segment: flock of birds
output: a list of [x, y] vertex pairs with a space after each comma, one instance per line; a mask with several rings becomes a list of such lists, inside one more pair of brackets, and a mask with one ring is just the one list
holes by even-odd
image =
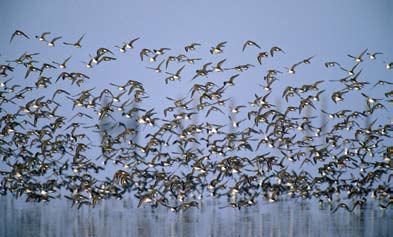
[[[288, 85], [293, 82], [281, 80], [313, 63], [314, 56], [300, 60], [284, 70], [263, 68], [266, 61], [285, 56], [286, 52], [277, 45], [265, 50], [256, 42], [249, 40], [238, 50], [254, 56], [245, 64], [230, 66], [228, 60], [221, 58], [214, 62], [201, 63], [205, 59], [191, 56], [204, 50], [200, 43], [187, 44], [180, 55], [170, 55], [173, 50], [169, 48], [135, 48], [142, 43], [138, 37], [119, 46], [98, 48], [94, 54], [90, 54], [84, 70], [92, 70], [99, 65], [116, 62], [118, 54], [134, 51], [139, 52], [140, 61], [160, 77], [169, 87], [178, 81], [190, 80], [190, 90], [184, 98], [165, 98], [170, 107], [142, 108], [143, 102], [150, 98], [143, 81], [129, 80], [119, 84], [109, 83], [105, 89], [86, 88], [92, 78], [85, 72], [70, 71], [68, 64], [73, 58], [69, 57], [62, 61], [38, 61], [39, 53], [24, 53], [15, 59], [5, 59], [0, 66], [0, 194], [5, 195], [10, 191], [16, 198], [25, 197], [26, 201], [45, 202], [62, 195], [79, 208], [84, 205], [94, 206], [106, 198], [120, 198], [131, 195], [138, 200], [138, 205], [164, 206], [174, 211], [201, 206], [203, 197], [228, 198], [226, 207], [239, 208], [252, 206], [263, 199], [272, 202], [288, 198], [317, 199], [322, 207], [329, 206], [334, 212], [341, 208], [350, 211], [363, 208], [371, 197], [377, 199], [380, 208], [385, 209], [393, 203], [392, 176], [393, 149], [391, 136], [393, 124], [390, 114], [393, 94], [393, 81], [381, 80], [377, 81], [363, 80], [362, 67], [365, 61], [379, 63], [389, 70], [393, 64], [381, 61], [382, 53], [365, 50], [358, 55], [347, 55], [353, 64], [348, 68], [335, 61], [324, 62], [326, 70], [337, 70], [345, 75], [341, 78], [329, 81], [321, 80], [299, 86]], [[236, 89], [235, 85], [244, 72], [254, 69], [264, 73], [259, 94], [243, 95], [250, 99], [247, 104], [233, 104], [227, 91]], [[49, 47], [67, 47], [82, 48], [85, 34], [73, 42], [61, 42], [62, 36], [52, 37], [50, 31], [34, 37]], [[346, 106], [344, 98], [353, 96], [364, 106], [361, 110], [348, 108], [329, 112], [322, 108], [322, 98], [327, 98], [335, 107]], [[223, 56], [228, 42], [220, 42], [204, 53], [216, 58]], [[10, 42], [36, 39], [17, 29], [11, 36]], [[272, 93], [280, 93], [283, 109], [272, 102]], [[376, 98], [369, 95], [373, 89], [385, 92]], [[286, 83], [284, 90], [277, 92], [279, 83]], [[222, 81], [215, 78], [225, 73], [226, 80]], [[197, 115], [204, 117], [202, 122], [197, 121]]]

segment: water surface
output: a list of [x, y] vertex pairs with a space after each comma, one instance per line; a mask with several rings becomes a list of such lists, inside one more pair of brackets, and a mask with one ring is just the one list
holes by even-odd
[[392, 208], [381, 212], [376, 203], [369, 201], [364, 209], [356, 209], [352, 214], [340, 208], [336, 213], [332, 213], [328, 206], [321, 209], [315, 201], [293, 200], [270, 203], [261, 200], [257, 206], [242, 209], [220, 208], [223, 204], [216, 200], [204, 201], [200, 209], [194, 208], [175, 213], [163, 207], [153, 209], [149, 206], [134, 208], [138, 204], [130, 200], [107, 200], [102, 202], [95, 208], [84, 206], [80, 209], [72, 208], [69, 202], [62, 200], [54, 200], [49, 203], [26, 203], [22, 200], [16, 200], [10, 197], [0, 197], [0, 208], [3, 213], [0, 217], [0, 236], [392, 236], [393, 230], [393, 212]]

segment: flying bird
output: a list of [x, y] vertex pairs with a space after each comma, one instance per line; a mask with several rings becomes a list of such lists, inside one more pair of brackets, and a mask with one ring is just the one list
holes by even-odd
[[77, 48], [81, 48], [82, 47], [81, 42], [85, 35], [84, 33], [78, 40], [74, 43], [63, 42], [63, 44], [73, 46]]
[[356, 61], [354, 62], [358, 62], [358, 63], [363, 61], [363, 58], [362, 58], [367, 51], [367, 49], [365, 49], [365, 50], [361, 52], [358, 56], [354, 56], [349, 54], [347, 56], [352, 58]]
[[45, 37], [51, 33], [49, 32], [45, 32], [40, 35], [36, 35], [35, 37], [40, 41], [44, 41], [47, 42], [47, 39]]
[[247, 40], [243, 45], [242, 51], [245, 52], [243, 51], [247, 48], [245, 47], [252, 46], [256, 47], [260, 49], [261, 48], [258, 44], [253, 41], [249, 40]]
[[221, 48], [225, 47], [225, 46], [227, 42], [225, 41], [223, 42], [218, 43], [215, 47], [211, 47], [210, 52], [212, 54], [219, 54], [223, 52], [223, 49]]
[[146, 67], [146, 68], [154, 70], [157, 74], [158, 73], [162, 72], [161, 67], [165, 60], [162, 60], [157, 66], [157, 67], [152, 68], [154, 67]]
[[261, 66], [262, 64], [262, 58], [268, 57], [268, 52], [260, 52], [257, 57], [258, 62]]
[[28, 39], [30, 39], [30, 37], [26, 34], [23, 32], [19, 30], [16, 30], [12, 35], [10, 39], [10, 43], [11, 43], [13, 39], [17, 36], [22, 36]]
[[196, 46], [201, 46], [201, 44], [197, 43], [191, 43], [190, 45], [186, 45], [184, 48], [186, 52], [193, 51], [196, 49]]
[[374, 53], [367, 53], [368, 56], [369, 54], [369, 59], [374, 60], [375, 60], [377, 55], [381, 55], [384, 53], [380, 52], [376, 52]]
[[281, 48], [277, 46], [273, 46], [270, 50], [270, 55], [273, 57], [275, 53], [280, 52], [285, 53]]
[[138, 36], [137, 38], [135, 38], [126, 43], [125, 44], [126, 48], [130, 49], [134, 48], [134, 43], [140, 39]]
[[52, 40], [48, 41], [47, 40], [47, 45], [51, 47], [54, 47], [55, 46], [55, 42], [63, 37], [61, 36], [57, 37], [54, 37]]
[[68, 66], [67, 65], [68, 61], [73, 57], [71, 56], [69, 56], [69, 57], [65, 59], [62, 63], [60, 63], [53, 61], [51, 62], [59, 66], [59, 68], [64, 69]]

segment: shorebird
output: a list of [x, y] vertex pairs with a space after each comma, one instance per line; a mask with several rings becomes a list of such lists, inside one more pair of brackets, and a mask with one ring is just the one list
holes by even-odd
[[153, 53], [157, 55], [162, 55], [166, 52], [164, 51], [172, 50], [169, 48], [161, 48], [159, 49], [153, 49]]
[[245, 52], [243, 51], [247, 48], [245, 47], [252, 46], [256, 47], [260, 49], [261, 48], [258, 44], [253, 41], [249, 40], [247, 40], [243, 45], [242, 51]]
[[191, 44], [184, 47], [184, 48], [186, 52], [193, 51], [196, 49], [196, 46], [201, 46], [201, 44], [197, 43], [191, 43]]
[[175, 72], [177, 73], [173, 73], [165, 72], [165, 73], [171, 76], [170, 77], [166, 78], [165, 82], [168, 83], [168, 81], [180, 80], [181, 79], [181, 75], [180, 74], [183, 70], [185, 67], [185, 65], [184, 65]]
[[358, 63], [363, 61], [363, 58], [362, 58], [367, 51], [367, 49], [365, 49], [365, 50], [361, 52], [358, 56], [353, 56], [349, 54], [347, 56], [352, 58], [356, 61], [354, 62], [358, 62]]
[[63, 69], [67, 68], [67, 65], [68, 61], [73, 57], [71, 56], [67, 58], [61, 63], [60, 63], [53, 61], [51, 62], [59, 66], [59, 68]]
[[149, 49], [145, 48], [141, 50], [140, 53], [140, 58], [142, 62], [145, 56], [149, 57], [149, 54], [152, 53], [154, 53]]
[[219, 54], [223, 52], [223, 49], [221, 48], [225, 47], [225, 46], [227, 42], [225, 41], [223, 42], [218, 43], [215, 47], [211, 47], [210, 52], [212, 54]]
[[273, 46], [270, 50], [270, 55], [273, 57], [275, 53], [280, 52], [285, 53], [281, 48], [277, 46]]
[[377, 55], [380, 55], [384, 53], [380, 52], [375, 52], [373, 53], [367, 53], [368, 56], [369, 54], [369, 59], [374, 60], [375, 60]]
[[30, 37], [26, 34], [23, 32], [19, 30], [17, 30], [11, 35], [10, 42], [11, 43], [13, 39], [17, 36], [22, 36], [28, 39], [30, 39]]
[[260, 52], [257, 57], [257, 60], [260, 65], [262, 65], [262, 58], [268, 57], [268, 52]]
[[358, 62], [350, 69], [349, 70], [342, 67], [340, 67], [341, 69], [347, 72], [349, 76], [351, 76], [355, 75], [355, 71], [354, 70], [356, 69], [360, 62]]
[[223, 72], [225, 69], [222, 68], [222, 64], [227, 60], [225, 59], [224, 59], [220, 61], [215, 65], [217, 66], [213, 67], [213, 71], [218, 72]]
[[324, 63], [325, 67], [330, 68], [328, 67], [341, 66], [339, 63], [333, 61], [328, 61], [330, 62], [326, 62]]
[[45, 32], [40, 35], [36, 35], [35, 37], [40, 41], [44, 41], [47, 42], [47, 39], [45, 37], [51, 33], [49, 32]]
[[71, 43], [63, 42], [63, 44], [68, 45], [69, 45], [73, 46], [77, 48], [81, 48], [82, 47], [81, 42], [85, 35], [84, 33], [75, 43]]
[[134, 48], [134, 43], [140, 39], [138, 36], [137, 38], [135, 38], [126, 43], [125, 42], [125, 46], [127, 49], [131, 49]]
[[54, 47], [55, 46], [55, 42], [63, 37], [61, 36], [57, 37], [54, 37], [52, 40], [48, 41], [47, 40], [47, 45], [51, 47]]
[[146, 68], [154, 70], [156, 73], [161, 73], [162, 72], [161, 67], [165, 60], [163, 60], [157, 65], [158, 66], [154, 68], [152, 67], [146, 67]]
[[390, 63], [383, 61], [384, 64], [385, 62], [385, 68], [389, 70], [393, 68], [393, 62], [388, 62]]

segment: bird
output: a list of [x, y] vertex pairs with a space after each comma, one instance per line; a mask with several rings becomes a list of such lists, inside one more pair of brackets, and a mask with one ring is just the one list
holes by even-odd
[[91, 59], [87, 62], [82, 61], [80, 62], [84, 64], [86, 68], [93, 68], [93, 60], [95, 59], [91, 58], [89, 58]]
[[241, 119], [243, 120], [236, 121], [230, 116], [228, 116], [228, 118], [231, 122], [232, 127], [234, 128], [238, 128], [243, 121], [246, 121], [246, 119]]
[[215, 106], [211, 106], [207, 112], [205, 116], [208, 117], [211, 112], [216, 111], [221, 112], [219, 113], [225, 114], [221, 109]]
[[108, 56], [104, 56], [100, 58], [97, 62], [97, 64], [99, 64], [105, 61], [108, 62], [106, 61], [111, 61], [118, 60], [116, 58]]
[[104, 47], [100, 47], [100, 48], [96, 50], [96, 57], [98, 58], [102, 56], [107, 53], [111, 53], [109, 54], [114, 55], [114, 53], [110, 50], [109, 49]]
[[134, 43], [140, 39], [140, 37], [136, 37], [138, 38], [135, 38], [131, 40], [126, 43], [125, 44], [125, 45], [127, 49], [131, 49], [134, 48]]
[[356, 69], [360, 62], [358, 62], [350, 69], [349, 70], [342, 67], [340, 67], [342, 70], [347, 72], [349, 76], [351, 76], [355, 75], [355, 71], [354, 70]]
[[116, 49], [117, 47], [121, 53], [125, 53], [127, 50], [126, 44], [124, 42], [123, 46], [119, 46], [115, 45]]
[[169, 81], [179, 80], [181, 79], [181, 75], [180, 74], [183, 70], [185, 67], [185, 65], [183, 65], [183, 66], [179, 68], [176, 72], [177, 73], [172, 74], [174, 73], [164, 72], [169, 75], [171, 76], [166, 79], [166, 83], [167, 83], [169, 79]]
[[369, 49], [366, 49], [362, 51], [358, 56], [354, 56], [349, 54], [346, 56], [353, 58], [355, 62], [356, 62], [358, 63], [363, 61], [363, 58], [362, 58], [367, 51]]
[[280, 52], [285, 53], [281, 48], [277, 46], [273, 46], [270, 50], [270, 55], [273, 57], [275, 53]]
[[51, 100], [53, 101], [58, 94], [62, 94], [63, 93], [69, 96], [72, 95], [70, 93], [62, 89], [57, 89], [53, 94]]
[[329, 61], [324, 63], [325, 67], [330, 68], [328, 67], [341, 66], [339, 63], [333, 61]]
[[185, 61], [190, 64], [195, 64], [196, 61], [199, 61], [203, 59], [201, 58], [188, 58], [183, 61]]
[[323, 90], [319, 91], [316, 95], [311, 97], [314, 101], [320, 101], [320, 95], [324, 93], [325, 91], [326, 90]]
[[383, 80], [380, 80], [378, 81], [374, 84], [372, 88], [376, 87], [377, 85], [381, 85], [382, 86], [386, 84], [387, 85], [393, 85], [393, 82], [391, 82]]
[[377, 55], [380, 55], [384, 53], [380, 52], [375, 52], [373, 53], [367, 53], [367, 54], [369, 57], [369, 59], [374, 60], [375, 60]]
[[193, 80], [200, 76], [207, 76], [210, 71], [211, 73], [211, 70], [209, 70], [206, 68], [212, 64], [211, 62], [204, 64], [202, 68], [197, 70], [196, 69], [196, 73], [192, 79]]
[[250, 64], [242, 64], [244, 65], [239, 65], [232, 68], [233, 69], [241, 72], [247, 70], [252, 67], [254, 67], [254, 65]]
[[163, 60], [157, 65], [158, 66], [154, 68], [152, 67], [146, 67], [146, 68], [154, 70], [156, 73], [161, 73], [162, 72], [161, 67], [165, 60]]
[[164, 51], [171, 50], [170, 48], [169, 48], [162, 48], [158, 49], [153, 49], [153, 53], [157, 55], [162, 55], [166, 52]]
[[18, 30], [16, 30], [11, 36], [10, 40], [10, 44], [16, 36], [22, 36], [26, 38], [26, 39], [30, 39], [30, 38], [27, 34], [22, 31]]
[[193, 51], [196, 49], [196, 46], [201, 46], [201, 44], [197, 43], [191, 43], [190, 45], [186, 45], [184, 48], [184, 49], [186, 52]]
[[302, 61], [304, 64], [310, 64], [311, 63], [311, 59], [312, 59], [316, 56], [314, 55], [312, 56], [311, 56], [307, 58]]
[[258, 44], [253, 41], [249, 40], [247, 40], [243, 45], [242, 51], [245, 52], [243, 51], [247, 48], [246, 47], [250, 46], [254, 46], [260, 49], [261, 48]]
[[226, 61], [226, 59], [222, 59], [224, 60], [219, 61], [213, 69], [213, 71], [218, 72], [223, 72], [225, 69], [222, 68], [222, 64]]
[[238, 106], [232, 107], [231, 110], [232, 113], [239, 113], [240, 111], [240, 109], [245, 108], [247, 107], [244, 105], [240, 105]]
[[52, 40], [48, 41], [47, 40], [47, 45], [53, 47], [55, 46], [55, 42], [63, 37], [61, 36], [57, 37], [54, 37]]
[[343, 95], [349, 92], [347, 91], [335, 91], [337, 92], [333, 92], [331, 96], [331, 100], [332, 99], [334, 103], [336, 103], [344, 100]]
[[84, 33], [78, 40], [74, 43], [63, 42], [63, 44], [73, 46], [76, 48], [80, 48], [82, 47], [81, 42], [85, 35]]
[[241, 74], [236, 74], [232, 76], [229, 78], [229, 80], [223, 82], [223, 85], [225, 86], [229, 85], [227, 86], [233, 86], [235, 85], [234, 80]]
[[352, 212], [353, 210], [353, 209], [351, 210], [348, 206], [348, 205], [344, 203], [340, 203], [334, 208], [336, 209], [333, 209], [332, 213], [334, 213], [340, 208], [346, 209], [347, 211]]
[[383, 211], [387, 209], [390, 205], [393, 205], [393, 201], [391, 199], [389, 202], [385, 204], [381, 203], [378, 205], [381, 210]]
[[295, 68], [304, 62], [299, 62], [294, 64], [290, 67], [291, 68], [285, 67], [283, 68], [287, 69], [289, 74], [295, 74]]
[[52, 33], [48, 32], [44, 32], [40, 35], [36, 35], [35, 37], [40, 41], [45, 41], [46, 43], [47, 39], [45, 37], [50, 34]]
[[267, 57], [268, 57], [268, 53], [266, 52], [260, 52], [257, 57], [257, 60], [260, 65], [262, 65], [262, 58]]
[[143, 59], [146, 55], [148, 57], [150, 53], [151, 53], [153, 52], [149, 49], [145, 48], [141, 50], [140, 53], [140, 58], [142, 62], [143, 60]]
[[42, 75], [42, 73], [43, 73], [45, 69], [56, 69], [56, 67], [48, 63], [44, 63], [41, 68], [40, 71], [40, 75]]
[[51, 62], [59, 66], [59, 68], [63, 69], [67, 68], [67, 65], [68, 61], [73, 57], [71, 56], [67, 57], [62, 63], [60, 63], [53, 61]]
[[371, 97], [362, 92], [361, 95], [366, 98], [366, 100], [367, 104], [370, 108], [372, 104], [377, 103], [383, 99], [373, 98]]
[[215, 47], [211, 47], [210, 52], [212, 54], [219, 54], [223, 52], [223, 49], [221, 48], [225, 47], [225, 46], [227, 42], [225, 41], [223, 42], [218, 43]]
[[389, 70], [393, 68], [393, 62], [388, 62], [390, 63], [383, 61], [384, 64], [385, 62], [385, 68]]

